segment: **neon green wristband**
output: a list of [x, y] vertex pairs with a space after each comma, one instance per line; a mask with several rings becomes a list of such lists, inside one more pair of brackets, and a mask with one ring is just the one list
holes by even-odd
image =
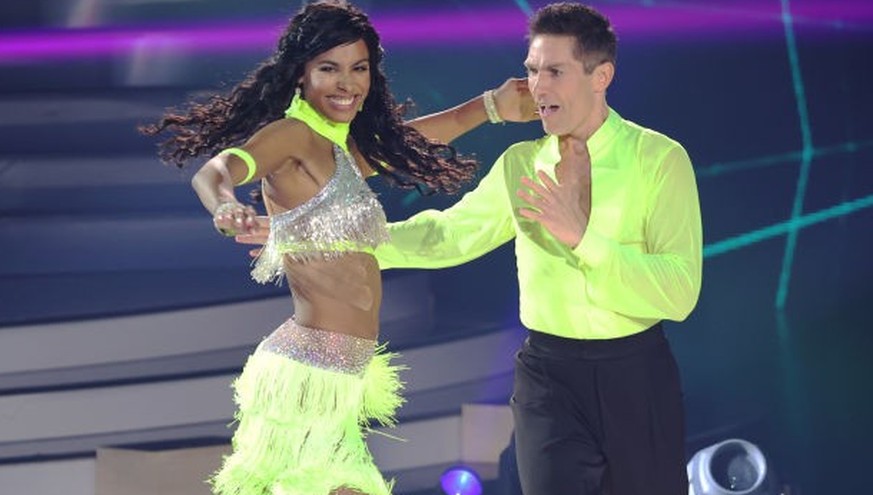
[[256, 172], [256, 163], [253, 157], [246, 151], [240, 148], [233, 147], [223, 150], [223, 153], [229, 153], [238, 157], [244, 161], [247, 167], [247, 175], [242, 181], [236, 184], [238, 186], [248, 183], [254, 176]]

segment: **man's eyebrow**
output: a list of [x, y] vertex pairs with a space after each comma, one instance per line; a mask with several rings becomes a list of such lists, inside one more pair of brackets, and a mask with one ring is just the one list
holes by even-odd
[[[563, 62], [556, 62], [558, 63], [553, 63], [545, 65], [543, 68], [546, 69], [557, 69], [565, 66], [567, 64]], [[532, 62], [525, 61], [524, 66], [526, 68], [536, 68], [536, 64]]]

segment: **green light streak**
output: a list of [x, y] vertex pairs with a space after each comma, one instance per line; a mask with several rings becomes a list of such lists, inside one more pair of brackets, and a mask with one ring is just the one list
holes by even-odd
[[422, 196], [418, 192], [414, 191], [408, 193], [402, 198], [401, 203], [404, 207], [409, 207], [417, 201]]
[[534, 11], [530, 5], [526, 0], [514, 0], [520, 9], [524, 12], [526, 16], [531, 16], [534, 12]]
[[[797, 150], [788, 152], [744, 160], [716, 163], [710, 165], [699, 167], [695, 170], [695, 174], [698, 179], [718, 176], [730, 173], [749, 170], [803, 160], [803, 150]], [[813, 148], [812, 155], [813, 159], [846, 153], [853, 153], [863, 149], [873, 147], [873, 141], [855, 142], [851, 141], [827, 147]]]
[[800, 67], [799, 59], [790, 8], [789, 0], [782, 0], [782, 18], [785, 29], [786, 43], [796, 101], [802, 140], [802, 156], [794, 200], [786, 243], [778, 289], [775, 304], [778, 309], [784, 308], [787, 299], [794, 256], [797, 241], [798, 231], [796, 224], [802, 213], [803, 205], [808, 182], [809, 172], [814, 150], [804, 87]]
[[844, 216], [865, 208], [873, 207], [873, 194], [865, 197], [850, 201], [813, 213], [801, 216], [756, 230], [705, 246], [703, 250], [704, 258], [709, 258], [740, 249], [781, 235], [794, 233], [795, 237], [801, 229], [839, 217]]

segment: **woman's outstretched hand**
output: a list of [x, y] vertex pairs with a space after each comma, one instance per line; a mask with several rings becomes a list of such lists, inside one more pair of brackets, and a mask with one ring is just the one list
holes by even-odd
[[[270, 220], [268, 216], [258, 216], [254, 218], [255, 222], [253, 227], [246, 233], [237, 234], [235, 237], [236, 242], [242, 244], [262, 246], [266, 242], [270, 232]], [[253, 249], [248, 253], [253, 257], [257, 257], [261, 250], [261, 248]]]

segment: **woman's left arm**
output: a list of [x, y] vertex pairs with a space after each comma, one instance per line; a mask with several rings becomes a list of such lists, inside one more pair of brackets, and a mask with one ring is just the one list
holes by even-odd
[[527, 78], [509, 78], [498, 89], [490, 90], [494, 105], [490, 110], [492, 114], [489, 119], [489, 110], [490, 102], [486, 102], [487, 94], [480, 95], [452, 108], [411, 120], [406, 123], [429, 138], [447, 144], [469, 131], [488, 121], [528, 122], [539, 118], [527, 85]]

